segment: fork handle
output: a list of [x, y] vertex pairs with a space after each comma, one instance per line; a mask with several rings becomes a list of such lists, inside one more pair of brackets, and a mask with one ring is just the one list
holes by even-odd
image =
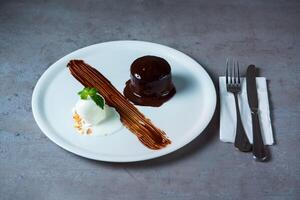
[[252, 146], [250, 143], [246, 134], [241, 120], [239, 107], [237, 94], [235, 92], [234, 94], [236, 109], [236, 114], [237, 120], [236, 129], [236, 133], [234, 145], [237, 148], [241, 151], [244, 152], [249, 152], [252, 150]]

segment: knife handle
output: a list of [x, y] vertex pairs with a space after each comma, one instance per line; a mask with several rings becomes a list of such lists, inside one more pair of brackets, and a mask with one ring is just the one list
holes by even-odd
[[236, 134], [234, 144], [234, 146], [240, 150], [240, 151], [245, 152], [249, 152], [252, 150], [252, 146], [249, 141], [245, 131], [241, 120], [239, 108], [237, 94], [234, 94], [235, 99], [236, 111], [237, 124], [236, 125]]
[[263, 142], [260, 125], [259, 122], [258, 112], [257, 111], [251, 113], [252, 117], [253, 136], [253, 156], [256, 160], [261, 161], [265, 161], [267, 158], [267, 150]]

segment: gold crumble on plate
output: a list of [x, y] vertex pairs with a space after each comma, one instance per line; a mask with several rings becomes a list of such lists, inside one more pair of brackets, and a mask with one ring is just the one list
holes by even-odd
[[74, 123], [74, 128], [76, 128], [79, 133], [83, 135], [85, 133], [88, 135], [91, 135], [93, 133], [91, 128], [87, 128], [85, 132], [84, 126], [85, 123], [77, 112], [74, 112], [73, 117], [73, 118], [75, 125]]

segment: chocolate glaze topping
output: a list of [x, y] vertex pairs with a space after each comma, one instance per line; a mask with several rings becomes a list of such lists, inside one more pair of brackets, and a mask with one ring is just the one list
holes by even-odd
[[153, 106], [157, 107], [161, 105], [172, 97], [176, 92], [175, 88], [172, 82], [171, 72], [171, 68], [168, 62], [162, 58], [154, 56], [144, 56], [137, 59], [132, 63], [130, 71], [130, 77], [131, 79], [126, 82], [126, 86], [123, 93], [124, 93], [125, 97], [137, 105], [149, 106]]
[[82, 60], [71, 60], [68, 64], [69, 69], [72, 75], [80, 82], [86, 87], [92, 87], [96, 88], [99, 92], [105, 99], [107, 104], [113, 107], [117, 110], [120, 115], [121, 121], [131, 132], [135, 134], [142, 143], [149, 148], [155, 150], [163, 148], [170, 144], [171, 142], [163, 131], [154, 126], [150, 120], [148, 119], [133, 105], [112, 85], [108, 79], [104, 77], [101, 73], [94, 68], [87, 64]]

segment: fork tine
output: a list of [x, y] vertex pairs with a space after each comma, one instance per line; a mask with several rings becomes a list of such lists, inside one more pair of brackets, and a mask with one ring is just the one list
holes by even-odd
[[240, 77], [239, 68], [239, 64], [237, 60], [237, 66], [238, 80], [238, 84], [240, 84]]
[[228, 57], [226, 60], [226, 84], [228, 84]]
[[236, 73], [236, 60], [233, 60], [233, 75], [234, 79], [233, 77], [234, 81], [234, 84], [236, 84], [236, 78], [237, 80], [236, 76], [237, 78]]
[[233, 62], [232, 61], [234, 60], [230, 59], [230, 61], [231, 61], [229, 65], [230, 67], [230, 84], [234, 83], [233, 82], [233, 77], [232, 64]]

